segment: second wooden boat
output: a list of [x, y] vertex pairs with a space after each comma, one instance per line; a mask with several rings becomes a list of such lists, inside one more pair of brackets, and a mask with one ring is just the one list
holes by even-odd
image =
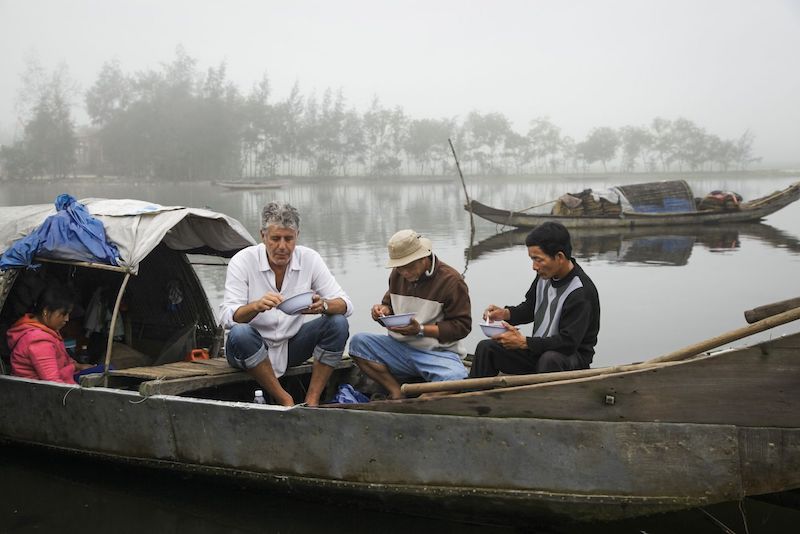
[[[548, 221], [558, 222], [569, 228], [578, 228], [660, 226], [758, 221], [790, 204], [800, 198], [800, 181], [784, 189], [753, 200], [739, 203], [727, 209], [713, 210], [697, 210], [685, 200], [678, 205], [679, 211], [636, 211], [636, 207], [619, 206], [614, 214], [579, 215], [565, 214], [546, 214], [500, 209], [473, 200], [464, 208], [480, 217], [496, 224], [520, 228], [531, 228]], [[637, 184], [642, 187], [656, 184]]]

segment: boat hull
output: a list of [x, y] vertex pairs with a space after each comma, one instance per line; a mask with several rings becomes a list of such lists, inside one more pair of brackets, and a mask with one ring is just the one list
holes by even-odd
[[[269, 406], [170, 396], [141, 397], [133, 392], [102, 388], [83, 388], [4, 376], [0, 378], [0, 437], [10, 441], [35, 444], [127, 461], [219, 475], [253, 478], [296, 492], [316, 488], [345, 499], [376, 503], [386, 508], [418, 512], [429, 509], [434, 515], [484, 521], [504, 513], [508, 520], [612, 520], [741, 499], [744, 495], [743, 474], [748, 447], [764, 443], [761, 429], [708, 424], [572, 421], [509, 417], [504, 418], [392, 413], [331, 408], [327, 409], [294, 408], [286, 411]], [[782, 460], [800, 461], [800, 430], [770, 428], [769, 442], [777, 443]]]
[[618, 216], [574, 216], [527, 213], [494, 208], [473, 200], [464, 208], [477, 216], [499, 225], [521, 228], [531, 228], [546, 222], [558, 222], [569, 228], [598, 228], [602, 227], [621, 228], [629, 228], [649, 226], [661, 226], [736, 223], [758, 221], [790, 204], [800, 198], [800, 183], [796, 183], [785, 189], [753, 201], [741, 204], [740, 209], [733, 211], [707, 211], [668, 213], [644, 213], [624, 212]]

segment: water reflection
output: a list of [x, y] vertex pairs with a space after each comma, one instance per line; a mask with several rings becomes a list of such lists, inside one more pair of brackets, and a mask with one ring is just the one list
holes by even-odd
[[[702, 247], [713, 252], [731, 252], [740, 248], [742, 240], [745, 236], [777, 248], [781, 248], [800, 254], [800, 240], [794, 236], [765, 223], [747, 223], [736, 225], [692, 225], [664, 228], [652, 227], [628, 229], [608, 228], [570, 230], [573, 243], [573, 254], [577, 259], [650, 265], [664, 265], [681, 266], [687, 264], [695, 246]], [[464, 252], [466, 261], [470, 262], [497, 252], [523, 245], [529, 230], [517, 229], [495, 234], [467, 247]]]
[[0, 470], [3, 474], [3, 498], [0, 502], [0, 532], [20, 534], [50, 532], [84, 534], [113, 532], [117, 534], [151, 532], [161, 534], [253, 534], [266, 532], [304, 534], [323, 532], [348, 534], [373, 530], [386, 533], [401, 533], [431, 529], [444, 533], [465, 534], [484, 532], [500, 534], [514, 532], [509, 528], [489, 527], [389, 513], [305, 500], [270, 491], [258, 485], [126, 466], [83, 457], [52, 454], [40, 449], [3, 444], [0, 448]]
[[356, 179], [325, 182], [312, 182], [296, 181], [280, 190], [246, 191], [216, 194], [211, 207], [237, 217], [255, 237], [260, 224], [260, 214], [263, 206], [273, 200], [288, 202], [299, 208], [301, 219], [300, 243], [317, 249], [335, 273], [346, 274], [354, 268], [353, 259], [361, 260], [363, 255], [370, 258], [370, 263], [377, 266], [384, 262], [385, 241], [399, 229], [413, 226], [440, 243], [442, 239], [452, 240], [456, 233], [455, 227], [463, 224], [464, 214], [459, 203], [453, 201], [458, 186], [455, 182], [447, 181], [433, 184], [407, 179], [388, 182], [367, 183]]
[[[577, 532], [592, 534], [640, 533], [669, 534], [682, 531], [714, 534], [721, 532], [719, 523], [735, 528], [737, 532], [792, 532], [800, 519], [797, 491], [773, 495], [758, 500], [749, 498], [739, 503], [724, 503], [703, 508], [607, 523], [514, 527], [470, 524], [358, 508], [352, 504], [330, 503], [272, 492], [254, 484], [108, 463], [97, 459], [51, 453], [35, 448], [2, 444], [0, 448], [0, 470], [3, 474], [2, 489], [6, 490], [0, 503], [0, 529], [3, 533], [26, 534], [53, 532], [64, 534], [91, 534], [95, 533], [136, 534], [147, 532], [162, 534], [238, 534], [283, 533], [290, 534], [379, 532], [386, 534], [414, 532], [436, 532], [442, 534], [565, 534]], [[509, 520], [498, 516], [497, 521]]]

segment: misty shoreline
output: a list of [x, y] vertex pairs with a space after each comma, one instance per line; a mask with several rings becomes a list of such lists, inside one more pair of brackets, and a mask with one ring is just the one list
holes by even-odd
[[[330, 182], [428, 182], [444, 183], [450, 181], [460, 183], [460, 178], [456, 175], [451, 176], [443, 175], [351, 176], [298, 176], [280, 175], [265, 177], [238, 178], [230, 180], [223, 178], [216, 180], [166, 180], [154, 178], [138, 178], [119, 176], [78, 175], [62, 178], [45, 177], [18, 179], [0, 179], [0, 183], [21, 184], [31, 183], [40, 184], [85, 184], [90, 183], [149, 184], [165, 182], [176, 184], [199, 184], [214, 185], [223, 181], [239, 181], [245, 183], [255, 183], [284, 182], [289, 185], [294, 182], [301, 183]], [[483, 181], [503, 180], [509, 182], [540, 181], [559, 179], [566, 181], [582, 181], [588, 179], [596, 180], [605, 178], [625, 182], [644, 182], [670, 180], [733, 177], [767, 177], [800, 175], [800, 167], [796, 168], [783, 168], [748, 170], [706, 171], [630, 172], [612, 172], [590, 171], [583, 173], [538, 173], [515, 175], [490, 175], [464, 174], [465, 180], [475, 179]]]

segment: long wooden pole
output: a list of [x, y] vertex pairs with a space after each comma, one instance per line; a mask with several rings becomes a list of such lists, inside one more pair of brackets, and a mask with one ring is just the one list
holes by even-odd
[[104, 361], [103, 380], [103, 387], [108, 387], [109, 367], [112, 354], [114, 333], [121, 303], [126, 287], [131, 275], [130, 271], [126, 273], [120, 286], [113, 310], [109, 329], [106, 352]]
[[400, 389], [406, 396], [426, 393], [441, 392], [472, 391], [528, 385], [544, 383], [579, 379], [609, 374], [632, 371], [661, 366], [675, 365], [674, 361], [658, 365], [642, 363], [580, 370], [538, 374], [512, 375], [438, 382], [403, 384]]
[[444, 382], [436, 382], [413, 384], [402, 384], [401, 391], [406, 395], [415, 395], [425, 393], [451, 391], [479, 390], [526, 385], [575, 379], [644, 369], [668, 364], [692, 357], [717, 347], [795, 320], [800, 319], [800, 307], [763, 319], [755, 323], [689, 346], [674, 352], [648, 360], [642, 363], [592, 369], [541, 374], [511, 375]]
[[458, 158], [453, 144], [450, 138], [448, 138], [448, 142], [452, 152], [456, 165], [457, 170], [461, 181], [463, 190], [465, 195], [466, 203], [470, 215], [471, 233], [471, 237], [474, 236], [475, 231], [474, 218], [470, 197], [469, 197], [465, 182]]
[[793, 308], [800, 307], [800, 297], [798, 297], [760, 306], [744, 312], [745, 319], [749, 323], [753, 323], [762, 319]]
[[558, 202], [558, 199], [555, 199], [531, 206], [527, 208], [518, 211], [521, 213], [553, 203]]
[[730, 331], [721, 335], [689, 346], [674, 352], [648, 360], [646, 363], [657, 363], [681, 360], [707, 351], [726, 344], [798, 319], [800, 319], [800, 308], [795, 308], [766, 318], [744, 327]]

